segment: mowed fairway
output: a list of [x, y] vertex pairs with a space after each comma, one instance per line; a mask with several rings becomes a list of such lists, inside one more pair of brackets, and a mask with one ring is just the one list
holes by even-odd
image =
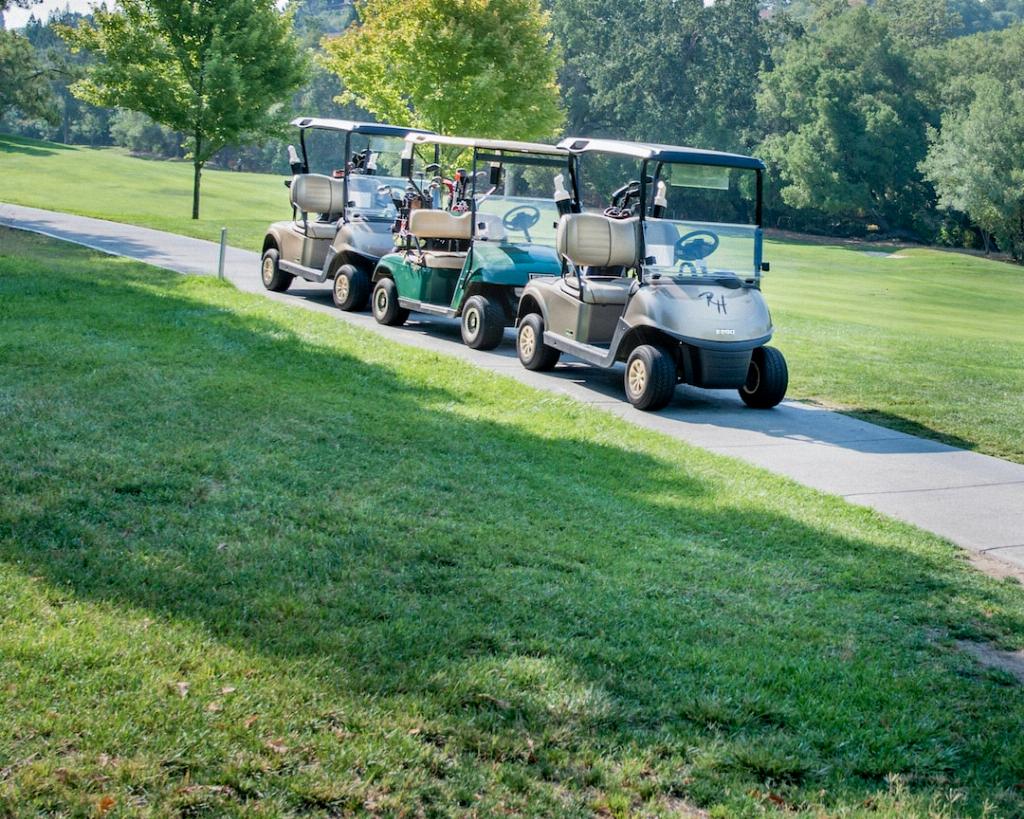
[[202, 177], [201, 220], [191, 220], [193, 167], [190, 162], [139, 159], [118, 148], [91, 149], [0, 135], [0, 201], [15, 203], [139, 225], [219, 242], [221, 227], [227, 227], [230, 245], [260, 250], [268, 221], [289, 218], [291, 213], [284, 177], [206, 169]]
[[[772, 241], [765, 250], [773, 268], [763, 283], [778, 330], [775, 341], [790, 361], [791, 397], [819, 402], [906, 431], [1024, 463], [1024, 268], [968, 255], [921, 248], [896, 251], [897, 258], [885, 258], [885, 247], [830, 245]], [[288, 217], [287, 192], [278, 176], [208, 171], [204, 178], [204, 221], [189, 220], [191, 173], [189, 164], [139, 160], [113, 149], [92, 150], [0, 137], [0, 177], [5, 181], [0, 200], [146, 225], [205, 238], [218, 238], [220, 225], [227, 225], [232, 244], [259, 251], [267, 222]]]
[[906, 526], [458, 362], [381, 340], [338, 321], [240, 292], [210, 279], [178, 276], [37, 237], [0, 231], [0, 815], [333, 815], [348, 812], [494, 816], [685, 815], [700, 806], [728, 816], [789, 810], [838, 816], [1024, 814], [1024, 689], [1008, 671], [979, 666], [955, 641], [1009, 648], [1024, 646], [1024, 590], [1015, 582], [993, 580], [970, 569], [956, 549]]

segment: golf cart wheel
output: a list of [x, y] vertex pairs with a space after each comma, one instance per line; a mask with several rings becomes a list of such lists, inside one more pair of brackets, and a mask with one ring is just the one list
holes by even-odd
[[518, 356], [523, 366], [532, 371], [543, 371], [552, 369], [557, 363], [560, 357], [560, 351], [543, 343], [544, 326], [542, 316], [536, 313], [530, 313], [521, 320], [517, 336], [517, 350]]
[[264, 252], [261, 265], [261, 278], [266, 289], [276, 292], [285, 292], [293, 281], [294, 276], [279, 269], [279, 252], [272, 247]]
[[673, 397], [677, 381], [677, 372], [675, 360], [669, 351], [662, 347], [651, 345], [641, 345], [634, 349], [627, 360], [624, 378], [626, 396], [632, 405], [642, 410], [657, 410], [666, 406]]
[[742, 400], [750, 407], [760, 409], [772, 408], [782, 401], [785, 396], [788, 385], [788, 368], [782, 353], [774, 347], [763, 346], [753, 351], [745, 384], [738, 391]]
[[380, 279], [372, 293], [372, 309], [374, 317], [378, 323], [390, 326], [398, 326], [404, 324], [409, 316], [409, 311], [399, 305], [397, 287], [394, 281], [389, 278]]
[[370, 294], [370, 285], [369, 278], [365, 272], [347, 264], [340, 266], [336, 272], [332, 289], [332, 295], [335, 306], [342, 310], [347, 311], [359, 310], [364, 308]]
[[462, 309], [461, 332], [464, 343], [472, 349], [485, 350], [493, 349], [499, 345], [503, 338], [506, 318], [505, 313], [500, 305], [484, 296], [478, 295], [469, 298]]

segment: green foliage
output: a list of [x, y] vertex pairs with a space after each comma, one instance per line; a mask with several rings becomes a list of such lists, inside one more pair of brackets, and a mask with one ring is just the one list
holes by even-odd
[[441, 133], [515, 139], [541, 139], [553, 137], [563, 122], [556, 76], [560, 57], [548, 30], [549, 15], [541, 10], [538, 0], [413, 0], [397, 3], [390, 0], [362, 0], [358, 6], [360, 20], [342, 35], [324, 40], [324, 64], [341, 78], [345, 88], [339, 101], [356, 103], [384, 121], [435, 130]]
[[733, 0], [705, 9], [700, 0], [642, 0], [625, 4], [617, 0], [560, 0], [554, 6], [554, 26], [567, 58], [560, 78], [565, 92], [570, 132], [581, 135], [597, 135], [697, 145], [728, 150], [746, 150], [754, 144], [756, 75], [767, 56], [767, 27], [760, 23], [758, 4], [752, 0]]
[[271, 0], [205, 0], [184, 4], [174, 0], [120, 0], [116, 12], [98, 8], [92, 22], [62, 31], [74, 48], [86, 48], [102, 57], [74, 87], [75, 93], [93, 104], [122, 107], [149, 115], [153, 120], [184, 134], [194, 166], [193, 218], [198, 218], [200, 173], [204, 164], [225, 145], [253, 140], [278, 128], [282, 99], [300, 86], [306, 65], [292, 33], [291, 17], [279, 13]]
[[776, 67], [763, 75], [758, 104], [768, 135], [760, 150], [780, 175], [782, 201], [795, 208], [813, 208], [829, 214], [878, 223], [884, 228], [908, 227], [925, 206], [928, 195], [916, 168], [926, 151], [925, 125], [928, 113], [914, 96], [918, 81], [906, 58], [892, 40], [884, 17], [861, 7], [831, 19], [806, 36], [785, 45], [776, 56]]
[[175, 156], [181, 153], [181, 135], [166, 126], [157, 123], [144, 113], [122, 109], [115, 113], [110, 124], [110, 134], [115, 144], [128, 148], [134, 153], [155, 156]]
[[38, 117], [49, 122], [58, 122], [58, 113], [50, 87], [46, 69], [39, 60], [30, 42], [24, 36], [0, 29], [0, 116], [14, 109], [29, 117]]
[[995, 236], [1000, 246], [1018, 260], [1024, 260], [1024, 91], [1018, 79], [1015, 85], [992, 76], [975, 80], [973, 100], [965, 110], [952, 110], [943, 117], [941, 131], [934, 135], [931, 148], [922, 168], [937, 190], [941, 205], [967, 213], [982, 229]]
[[886, 17], [892, 35], [895, 40], [911, 48], [938, 44], [949, 38], [952, 32], [962, 25], [962, 20], [950, 7], [948, 0], [876, 0], [875, 9]]

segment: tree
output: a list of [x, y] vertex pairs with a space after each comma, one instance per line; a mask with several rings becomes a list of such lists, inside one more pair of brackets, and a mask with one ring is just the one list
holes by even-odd
[[994, 235], [1000, 246], [1019, 261], [1024, 260], [1024, 88], [994, 77], [984, 77], [975, 81], [973, 101], [966, 110], [951, 112], [943, 116], [941, 131], [933, 135], [931, 147], [921, 168], [935, 186], [942, 206], [966, 213], [985, 233]]
[[385, 121], [454, 134], [468, 133], [476, 136], [539, 139], [553, 136], [563, 122], [556, 76], [560, 57], [548, 29], [549, 17], [535, 0], [426, 0], [361, 0], [357, 7], [360, 20], [340, 36], [324, 39], [324, 64], [340, 77], [345, 89], [338, 101], [355, 103]]
[[275, 130], [283, 99], [302, 83], [306, 63], [293, 36], [290, 15], [279, 13], [271, 0], [120, 0], [115, 10], [96, 9], [93, 22], [61, 31], [74, 49], [84, 48], [102, 57], [73, 88], [75, 94], [91, 103], [142, 112], [159, 123], [186, 135], [186, 143], [194, 168], [192, 218], [198, 220], [202, 168], [216, 152], [228, 144], [252, 140]]
[[755, 101], [758, 73], [769, 56], [767, 44], [768, 26], [761, 24], [757, 0], [730, 0], [705, 9], [701, 0], [638, 0], [626, 4], [618, 0], [555, 0], [553, 15], [554, 29], [566, 56], [561, 79], [565, 90], [570, 132], [658, 142], [671, 142], [725, 150], [749, 150], [757, 140]]
[[909, 227], [926, 206], [930, 195], [916, 167], [926, 153], [927, 112], [915, 96], [919, 82], [907, 59], [892, 40], [884, 17], [865, 8], [857, 8], [824, 22], [820, 28], [784, 46], [776, 58], [776, 67], [763, 75], [758, 104], [768, 134], [760, 150], [782, 179], [782, 201], [795, 208], [813, 208], [831, 215], [880, 224], [885, 229]]
[[16, 110], [26, 116], [40, 118], [55, 124], [59, 119], [54, 98], [51, 92], [47, 71], [38, 58], [35, 50], [26, 38], [16, 33], [0, 29], [0, 117], [11, 110]]

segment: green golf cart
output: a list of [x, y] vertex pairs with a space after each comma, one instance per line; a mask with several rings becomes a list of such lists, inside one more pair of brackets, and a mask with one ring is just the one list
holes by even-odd
[[412, 134], [407, 137], [401, 172], [408, 180], [407, 206], [402, 214], [396, 251], [381, 258], [373, 274], [372, 312], [379, 324], [402, 325], [412, 311], [443, 317], [461, 317], [462, 339], [473, 349], [492, 349], [502, 342], [504, 329], [514, 323], [519, 296], [532, 275], [557, 276], [562, 266], [555, 248], [555, 229], [559, 214], [570, 209], [566, 181], [573, 172], [568, 150], [536, 143]]

